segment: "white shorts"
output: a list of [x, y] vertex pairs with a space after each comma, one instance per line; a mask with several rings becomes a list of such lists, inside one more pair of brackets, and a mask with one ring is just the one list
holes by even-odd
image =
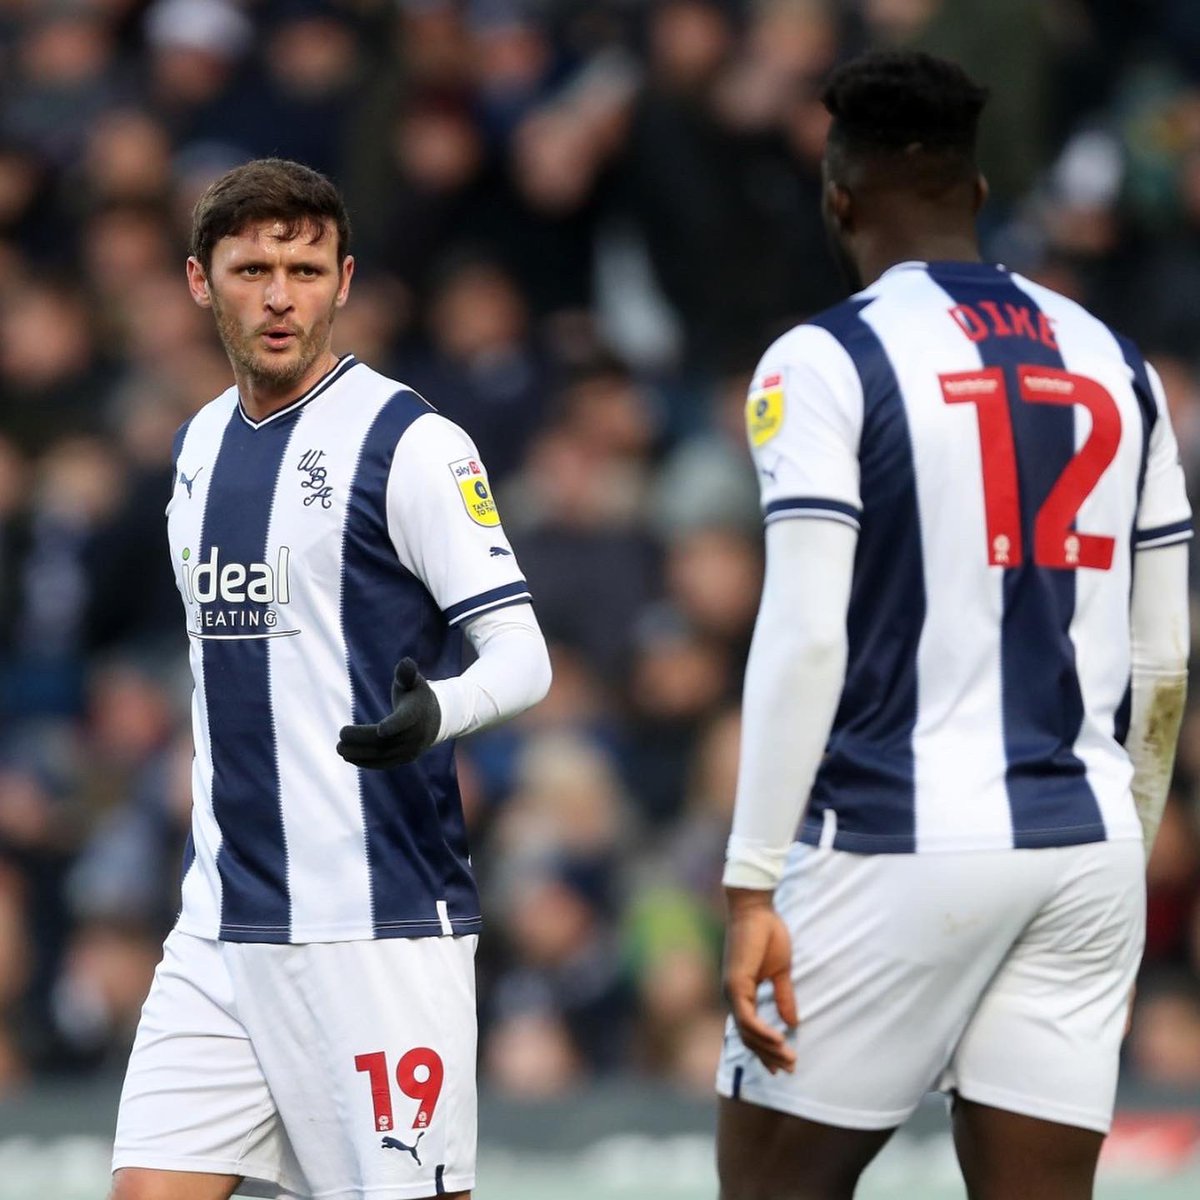
[[[794, 1072], [771, 1075], [747, 1049], [729, 1021], [717, 1079], [718, 1093], [822, 1123], [854, 1129], [884, 1129], [901, 1125], [929, 1089], [953, 1090], [970, 1100], [1041, 1119], [1106, 1132], [1111, 1122], [1127, 1003], [1142, 953], [1145, 918], [1144, 861], [1140, 842], [1121, 841], [1062, 848], [952, 853], [862, 855], [795, 845], [774, 901], [792, 936], [794, 983], [800, 1024], [788, 1037], [798, 1056]], [[759, 1012], [770, 1024], [783, 1028], [767, 984], [759, 992]]]
[[169, 936], [139, 1023], [120, 1103], [113, 1166], [244, 1175], [239, 1195], [330, 1200], [404, 1200], [473, 1188], [476, 1146], [476, 1082], [475, 936], [278, 945], [221, 943], [173, 931]]

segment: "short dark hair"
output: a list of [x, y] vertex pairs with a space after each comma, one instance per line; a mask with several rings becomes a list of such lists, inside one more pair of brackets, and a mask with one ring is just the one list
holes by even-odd
[[276, 158], [265, 158], [252, 161], [230, 170], [212, 183], [197, 201], [193, 214], [191, 252], [207, 273], [210, 268], [213, 249], [221, 238], [238, 234], [251, 224], [272, 220], [283, 223], [282, 237], [287, 240], [297, 237], [309, 225], [323, 226], [325, 219], [332, 219], [337, 229], [339, 264], [349, 252], [350, 223], [343, 199], [334, 184], [322, 174], [297, 162]]
[[880, 51], [868, 53], [843, 65], [832, 74], [821, 97], [833, 120], [828, 139], [832, 151], [860, 158], [918, 154], [922, 151], [943, 160], [947, 166], [974, 170], [977, 124], [988, 97], [987, 89], [975, 83], [960, 65], [919, 51]]

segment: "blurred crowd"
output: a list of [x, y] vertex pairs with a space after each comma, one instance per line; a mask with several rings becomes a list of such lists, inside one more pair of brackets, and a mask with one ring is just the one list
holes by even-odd
[[[744, 445], [741, 409], [754, 360], [775, 334], [846, 294], [819, 223], [820, 85], [832, 65], [870, 45], [917, 45], [954, 57], [995, 89], [981, 142], [992, 195], [985, 217], [986, 253], [1081, 300], [1142, 343], [1165, 379], [1186, 468], [1200, 497], [1200, 7], [1191, 0], [46, 0], [0, 0], [0, 1095], [47, 1075], [120, 1070], [174, 905], [190, 800], [186, 643], [162, 523], [173, 430], [232, 380], [208, 317], [189, 301], [182, 272], [192, 202], [214, 175], [254, 155], [293, 156], [335, 177], [351, 204], [359, 272], [334, 345], [411, 384], [476, 437], [553, 650], [555, 681], [548, 700], [516, 723], [460, 743], [460, 772], [486, 908], [480, 963], [483, 1078], [507, 1094], [547, 1097], [617, 1071], [709, 1090], [721, 1035], [719, 878], [736, 774], [740, 686], [763, 568], [756, 484]], [[1196, 689], [1150, 880], [1150, 939], [1127, 1055], [1129, 1080], [1200, 1089], [1200, 688]]]

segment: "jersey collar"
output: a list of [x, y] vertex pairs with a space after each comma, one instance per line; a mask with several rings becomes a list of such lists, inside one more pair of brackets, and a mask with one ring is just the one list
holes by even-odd
[[987, 262], [973, 262], [953, 260], [934, 261], [916, 260], [906, 260], [893, 265], [883, 272], [876, 281], [882, 280], [895, 273], [914, 270], [925, 271], [932, 269], [969, 276], [992, 276], [998, 272], [1007, 274], [1009, 269], [1002, 264]]
[[339, 358], [336, 364], [304, 394], [283, 408], [258, 421], [251, 419], [246, 412], [239, 393], [237, 403], [238, 411], [243, 421], [253, 429], [258, 429], [287, 416], [293, 413], [324, 392], [356, 365], [358, 361], [353, 355], [348, 353]]

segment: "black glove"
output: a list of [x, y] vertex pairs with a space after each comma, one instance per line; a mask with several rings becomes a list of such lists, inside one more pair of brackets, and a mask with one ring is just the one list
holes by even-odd
[[433, 690], [421, 675], [414, 660], [406, 657], [396, 667], [391, 693], [394, 711], [377, 724], [349, 725], [341, 729], [337, 750], [343, 759], [359, 768], [386, 769], [412, 762], [434, 742], [440, 727], [441, 710]]

